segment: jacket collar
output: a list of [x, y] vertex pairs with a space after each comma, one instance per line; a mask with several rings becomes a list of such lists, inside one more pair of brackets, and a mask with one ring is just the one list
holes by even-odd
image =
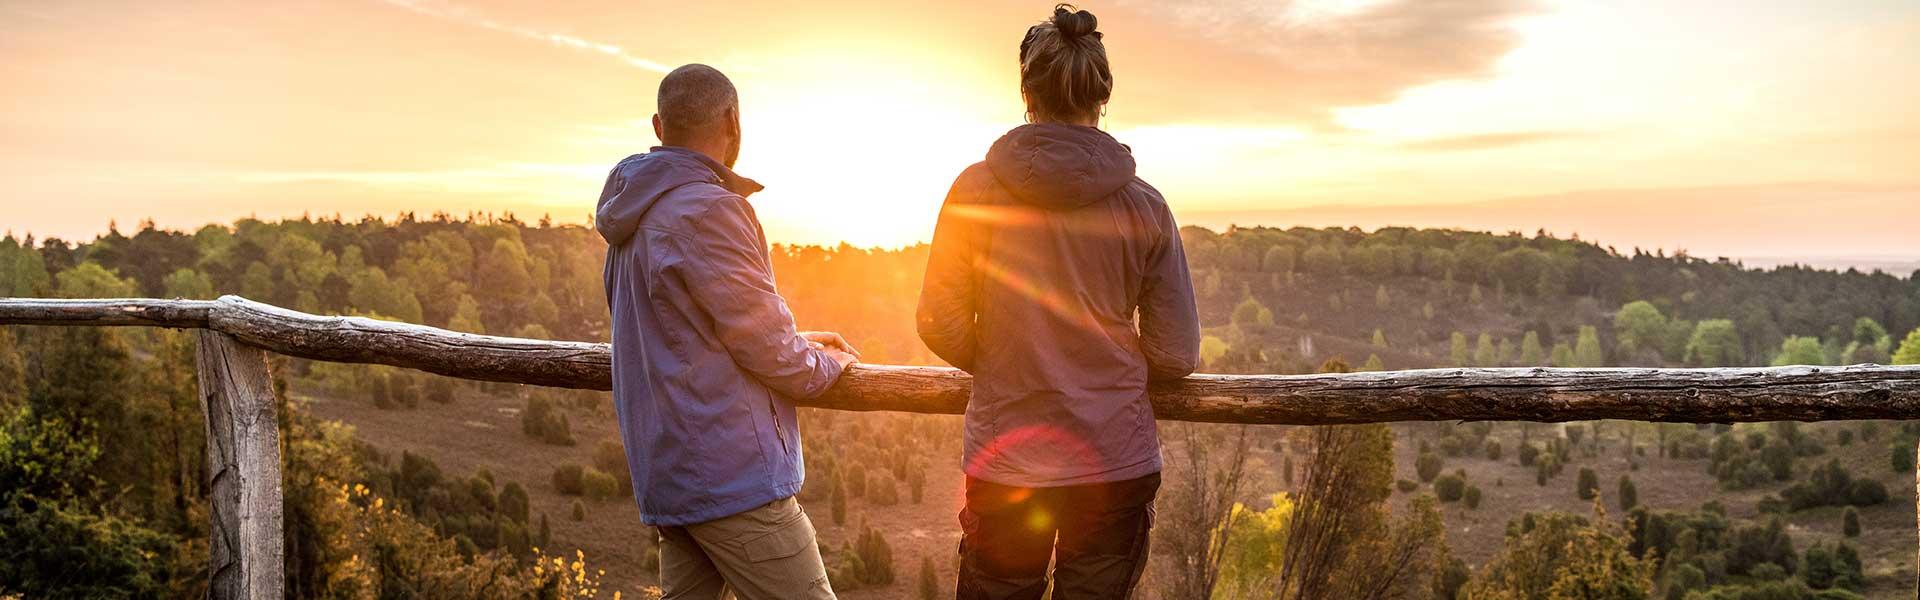
[[714, 183], [733, 193], [746, 197], [765, 189], [762, 184], [738, 174], [720, 162], [702, 153], [682, 147], [670, 146], [657, 146], [650, 148], [649, 153], [664, 153], [674, 157], [688, 159], [698, 162], [711, 171], [715, 178]]

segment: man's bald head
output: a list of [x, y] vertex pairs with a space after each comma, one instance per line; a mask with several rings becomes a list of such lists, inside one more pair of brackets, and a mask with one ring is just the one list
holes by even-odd
[[696, 145], [728, 133], [734, 122], [728, 115], [738, 116], [738, 94], [729, 79], [717, 69], [701, 64], [689, 64], [675, 69], [663, 78], [658, 89], [656, 123], [661, 140], [666, 145], [683, 146]]

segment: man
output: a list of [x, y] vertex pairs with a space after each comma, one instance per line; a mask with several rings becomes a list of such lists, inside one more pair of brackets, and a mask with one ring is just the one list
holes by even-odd
[[659, 527], [662, 580], [666, 598], [715, 599], [728, 589], [744, 600], [783, 598], [833, 598], [811, 524], [794, 497], [803, 484], [803, 464], [793, 399], [814, 397], [827, 389], [858, 355], [838, 334], [797, 332], [789, 308], [776, 292], [764, 234], [746, 197], [763, 187], [731, 171], [742, 143], [737, 96], [731, 81], [712, 67], [695, 64], [673, 70], [660, 84], [653, 128], [663, 145], [621, 161], [611, 172], [596, 209], [596, 227], [610, 245], [604, 275], [613, 324], [613, 387], [616, 411], [643, 523]]

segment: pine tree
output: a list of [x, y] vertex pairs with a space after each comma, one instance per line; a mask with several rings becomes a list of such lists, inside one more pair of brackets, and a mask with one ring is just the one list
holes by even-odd
[[1372, 338], [1372, 345], [1378, 348], [1383, 348], [1387, 347], [1387, 342], [1382, 329], [1376, 328], [1373, 333]]
[[1476, 367], [1493, 367], [1498, 366], [1498, 353], [1490, 334], [1482, 332], [1479, 337], [1473, 359]]
[[1450, 344], [1450, 358], [1454, 366], [1463, 367], [1469, 365], [1470, 356], [1468, 348], [1468, 344], [1466, 336], [1458, 331], [1451, 333]]
[[551, 531], [546, 513], [541, 513], [538, 522], [538, 546], [542, 548], [550, 547], [551, 543]]
[[1577, 496], [1582, 500], [1591, 500], [1598, 496], [1599, 485], [1597, 479], [1597, 475], [1591, 468], [1582, 468], [1578, 474], [1577, 485]]
[[1571, 367], [1575, 366], [1574, 352], [1571, 346], [1562, 341], [1553, 346], [1549, 362], [1552, 367]]
[[1573, 366], [1584, 368], [1596, 368], [1605, 366], [1605, 360], [1597, 334], [1597, 329], [1592, 326], [1582, 326], [1579, 330], [1577, 341], [1573, 350]]
[[847, 503], [845, 486], [841, 478], [837, 476], [833, 478], [830, 490], [830, 501], [832, 522], [836, 525], [843, 525], [846, 519]]
[[1363, 365], [1360, 370], [1364, 372], [1375, 372], [1385, 370], [1382, 360], [1377, 354], [1370, 354], [1368, 358]]
[[936, 600], [940, 594], [940, 588], [931, 556], [923, 556], [920, 566], [918, 578], [919, 590], [919, 596], [921, 600]]
[[1522, 366], [1541, 366], [1547, 357], [1543, 349], [1537, 332], [1529, 330], [1525, 335], [1521, 344], [1519, 362]]

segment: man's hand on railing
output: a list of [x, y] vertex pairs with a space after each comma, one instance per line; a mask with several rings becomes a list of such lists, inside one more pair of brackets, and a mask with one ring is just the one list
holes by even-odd
[[800, 336], [809, 341], [814, 347], [842, 352], [848, 354], [857, 359], [860, 354], [844, 337], [835, 332], [822, 332], [807, 331], [799, 332]]

